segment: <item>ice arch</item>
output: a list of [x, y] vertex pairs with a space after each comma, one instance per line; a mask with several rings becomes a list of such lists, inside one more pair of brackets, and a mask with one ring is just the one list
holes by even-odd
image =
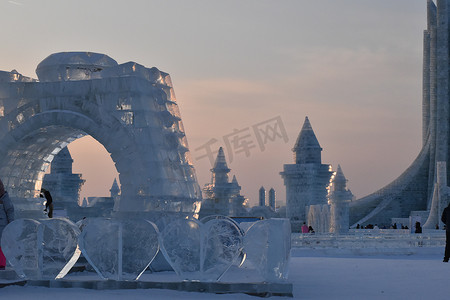
[[40, 81], [25, 77], [16, 72], [0, 72], [0, 175], [12, 197], [26, 198], [37, 197], [45, 170], [59, 151], [72, 141], [85, 135], [90, 135], [105, 147], [110, 154], [119, 174], [122, 193], [118, 209], [122, 211], [153, 211], [196, 212], [199, 208], [201, 193], [191, 161], [186, 137], [169, 75], [154, 68], [146, 68], [133, 62], [120, 65], [106, 55], [86, 52], [54, 53], [40, 63], [36, 71]]

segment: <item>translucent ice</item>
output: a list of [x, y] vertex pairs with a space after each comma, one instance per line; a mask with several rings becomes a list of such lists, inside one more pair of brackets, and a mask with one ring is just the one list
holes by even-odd
[[243, 238], [242, 233], [239, 228], [234, 222], [226, 219], [211, 219], [204, 224], [194, 219], [179, 219], [167, 225], [161, 235], [161, 248], [164, 255], [177, 274], [185, 279], [191, 280], [216, 281], [229, 269], [232, 264], [238, 260], [241, 253], [243, 242]]
[[19, 219], [9, 224], [4, 230], [1, 243], [3, 252], [13, 268], [20, 277], [26, 279], [54, 279], [63, 278], [77, 261], [80, 254], [78, 247], [78, 236], [80, 232], [77, 226], [70, 221], [65, 219], [50, 219], [39, 222], [35, 220], [27, 219]]
[[[236, 228], [238, 228], [242, 236], [244, 236], [245, 232], [237, 222], [231, 218], [226, 216], [220, 215], [212, 215], [204, 217], [199, 221], [204, 224], [212, 220], [217, 219], [225, 219], [231, 222], [235, 225]], [[245, 248], [241, 248], [241, 254], [240, 252], [239, 257], [235, 262], [236, 266], [240, 266], [244, 263], [246, 256], [244, 249]]]
[[272, 282], [286, 280], [288, 276], [288, 268], [290, 256], [291, 242], [291, 229], [289, 219], [273, 219], [264, 220], [256, 222], [247, 231], [244, 238], [244, 247], [247, 257], [243, 267], [257, 270], [258, 275], [262, 276], [262, 280]]
[[148, 267], [156, 255], [159, 249], [158, 238], [158, 228], [152, 223], [143, 219], [137, 220], [125, 220], [97, 218], [92, 218], [86, 222], [79, 239], [79, 244], [83, 254], [96, 271], [103, 279], [126, 280], [137, 280]]
[[161, 249], [166, 259], [177, 274], [187, 279], [198, 277], [198, 273], [200, 272], [200, 253], [201, 235], [200, 228], [202, 224], [196, 220], [192, 219], [179, 219], [167, 225], [161, 233]]
[[[115, 200], [115, 212], [168, 212], [193, 216], [199, 213], [202, 192], [198, 184], [179, 110], [169, 74], [131, 62], [119, 65], [115, 60], [103, 54], [88, 52], [63, 52], [50, 55], [39, 64], [36, 71], [40, 81], [25, 78], [16, 72], [0, 72], [0, 135], [2, 141], [11, 141], [0, 144], [0, 167], [9, 193], [17, 198], [32, 199], [36, 204], [45, 171], [59, 151], [72, 141], [86, 135], [94, 135], [111, 154], [121, 175], [121, 194]], [[67, 215], [74, 219], [84, 216], [101, 216], [103, 212], [94, 207], [80, 209], [71, 207]], [[29, 216], [27, 208], [23, 216]]]
[[40, 223], [34, 220], [28, 219], [18, 219], [7, 225], [3, 231], [1, 243], [2, 250], [5, 256], [17, 274], [22, 278], [38, 278], [39, 270], [38, 263], [39, 261], [37, 247], [37, 229]]
[[207, 222], [203, 225], [202, 250], [203, 271], [206, 278], [214, 280], [219, 280], [222, 275], [230, 268], [232, 264], [242, 261], [240, 258], [243, 247], [243, 235], [239, 227], [235, 223], [225, 219], [214, 219]]

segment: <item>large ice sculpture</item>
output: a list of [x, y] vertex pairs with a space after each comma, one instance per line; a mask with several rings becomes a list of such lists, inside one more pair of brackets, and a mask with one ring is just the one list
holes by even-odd
[[121, 213], [145, 212], [149, 215], [157, 213], [171, 215], [193, 216], [199, 212], [201, 200], [201, 190], [198, 184], [186, 136], [171, 80], [170, 75], [155, 68], [148, 68], [133, 62], [119, 64], [107, 55], [89, 52], [64, 52], [52, 54], [37, 66], [38, 81], [23, 77], [15, 71], [0, 73], [0, 176], [12, 198], [34, 198], [38, 197], [44, 173], [55, 156], [72, 141], [87, 135], [92, 136], [109, 152], [119, 174], [121, 186], [121, 196], [115, 208]]
[[81, 253], [78, 248], [78, 236], [80, 232], [77, 226], [69, 220], [63, 219], [50, 219], [39, 222], [35, 220], [27, 219], [18, 219], [7, 225], [3, 232], [1, 243], [2, 249], [9, 262], [20, 278], [27, 279], [56, 279], [63, 278], [77, 261]]
[[155, 224], [146, 220], [124, 220], [114, 219], [92, 218], [85, 222], [79, 240], [80, 247], [83, 254], [102, 279], [127, 280], [137, 280], [147, 268], [155, 257], [159, 249], [158, 236], [158, 230]]
[[256, 222], [248, 229], [244, 237], [244, 250], [247, 256], [243, 268], [254, 269], [263, 281], [274, 282], [287, 280], [288, 274], [288, 267], [290, 258], [291, 240], [291, 227], [289, 219], [273, 219], [264, 220]]
[[209, 220], [204, 224], [194, 219], [179, 219], [167, 225], [161, 235], [161, 248], [165, 257], [177, 274], [185, 279], [191, 280], [214, 281], [220, 280], [221, 276], [239, 259], [243, 244], [243, 238], [240, 228], [234, 223], [229, 220], [217, 218]]

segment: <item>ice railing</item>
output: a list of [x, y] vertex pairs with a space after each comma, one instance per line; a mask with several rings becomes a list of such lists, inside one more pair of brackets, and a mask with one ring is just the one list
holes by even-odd
[[423, 247], [441, 247], [445, 246], [445, 230], [426, 230], [420, 234], [411, 233], [410, 230], [395, 230], [387, 229], [385, 230], [354, 230], [345, 235], [321, 234], [312, 234], [292, 233], [292, 247], [315, 248], [338, 248], [349, 249], [372, 248], [400, 248]]
[[223, 275], [233, 268], [233, 274], [250, 282], [283, 282], [287, 280], [291, 246], [291, 234], [289, 219], [271, 219], [248, 223], [239, 224], [232, 219], [222, 216], [210, 216], [200, 220], [189, 218], [174, 219], [159, 227], [146, 219], [123, 219], [87, 218], [75, 224], [68, 219], [58, 218], [41, 220], [25, 219], [18, 219], [7, 225], [4, 230], [1, 241], [2, 249], [10, 265], [21, 278], [34, 280], [49, 279], [62, 279], [76, 263], [79, 257], [83, 255], [102, 280], [137, 281], [149, 267], [160, 250], [164, 257], [181, 280], [211, 282], [222, 281]]

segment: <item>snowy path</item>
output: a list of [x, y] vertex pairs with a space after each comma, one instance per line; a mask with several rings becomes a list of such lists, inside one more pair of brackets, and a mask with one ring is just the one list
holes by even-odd
[[[372, 256], [343, 256], [339, 257], [331, 255], [324, 256], [311, 249], [303, 253], [296, 253], [297, 257], [291, 259], [290, 280], [294, 285], [294, 299], [301, 299], [405, 299], [450, 299], [450, 264], [443, 263], [441, 255], [436, 252], [432, 254], [418, 254], [407, 256], [388, 256], [384, 255]], [[213, 294], [180, 292], [163, 290], [122, 290], [102, 291], [79, 289], [51, 289], [39, 287], [7, 287], [0, 290], [0, 299], [16, 300], [31, 299], [36, 300], [61, 298], [65, 300], [80, 299], [159, 299], [240, 299], [259, 299], [259, 298], [242, 294], [217, 295]], [[272, 299], [281, 299], [281, 297], [272, 297]]]

